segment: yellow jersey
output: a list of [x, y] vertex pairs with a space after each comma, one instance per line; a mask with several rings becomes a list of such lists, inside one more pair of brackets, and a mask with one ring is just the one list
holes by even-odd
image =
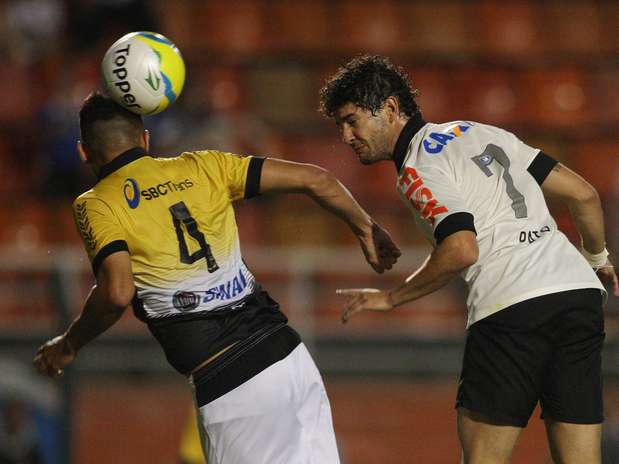
[[[199, 319], [210, 320], [215, 316], [246, 309], [247, 303], [262, 291], [242, 259], [237, 227], [232, 202], [257, 195], [263, 158], [240, 156], [213, 150], [184, 153], [175, 158], [154, 158], [138, 147], [125, 152], [100, 169], [98, 183], [73, 202], [75, 221], [96, 274], [103, 259], [112, 253], [123, 250], [130, 252], [133, 276], [137, 292], [133, 305], [136, 316], [146, 322], [162, 345], [172, 365], [184, 373], [229, 343], [242, 339], [259, 329], [256, 325], [236, 333], [214, 323], [192, 328], [195, 340], [191, 346], [181, 339], [188, 336], [187, 329], [176, 322]], [[270, 322], [279, 311], [275, 302], [263, 294], [262, 306], [270, 306]], [[205, 339], [214, 343], [197, 348]], [[286, 320], [281, 313], [274, 318], [279, 322]], [[240, 322], [229, 321], [236, 329]], [[222, 330], [227, 331], [227, 337], [220, 337]]]

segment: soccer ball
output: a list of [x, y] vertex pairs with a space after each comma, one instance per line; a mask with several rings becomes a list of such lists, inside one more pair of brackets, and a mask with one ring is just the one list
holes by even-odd
[[169, 40], [161, 34], [151, 32], [141, 31], [127, 34], [115, 42], [107, 51], [102, 61], [101, 66], [104, 84], [108, 93], [116, 102], [132, 112], [142, 115], [149, 115], [161, 112], [175, 101], [181, 93], [185, 78], [185, 65], [179, 49]]

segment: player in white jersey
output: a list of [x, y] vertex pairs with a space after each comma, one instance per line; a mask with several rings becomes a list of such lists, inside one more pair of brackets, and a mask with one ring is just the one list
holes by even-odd
[[[469, 287], [467, 339], [456, 406], [458, 411], [458, 431], [465, 463], [508, 463], [517, 438], [540, 400], [553, 459], [559, 463], [599, 463], [602, 413], [601, 352], [604, 337], [602, 303], [606, 292], [599, 278], [612, 285], [615, 295], [619, 295], [619, 284], [605, 247], [603, 215], [598, 194], [586, 181], [539, 150], [528, 146], [506, 130], [470, 121], [433, 124], [423, 120], [405, 72], [381, 56], [361, 56], [343, 65], [321, 90], [321, 110], [339, 125], [343, 141], [351, 146], [363, 165], [385, 160], [394, 160], [398, 172], [397, 189], [434, 249], [427, 260], [401, 285], [390, 290], [350, 289], [339, 291], [349, 297], [343, 320], [362, 310], [387, 311], [437, 290], [459, 274]], [[545, 196], [553, 196], [566, 201], [583, 242], [580, 253], [558, 229], [547, 208]]]

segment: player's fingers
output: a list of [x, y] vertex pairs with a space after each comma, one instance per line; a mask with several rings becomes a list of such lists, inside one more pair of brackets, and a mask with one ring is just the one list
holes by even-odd
[[353, 296], [362, 293], [362, 289], [336, 289], [336, 294], [346, 296]]
[[342, 323], [347, 323], [351, 316], [363, 310], [363, 306], [359, 304], [354, 304], [356, 305], [351, 305], [343, 312], [342, 317]]
[[348, 303], [347, 308], [342, 316], [342, 322], [346, 323], [351, 316], [365, 309], [365, 305], [367, 302], [367, 298], [365, 293], [361, 293], [354, 296]]

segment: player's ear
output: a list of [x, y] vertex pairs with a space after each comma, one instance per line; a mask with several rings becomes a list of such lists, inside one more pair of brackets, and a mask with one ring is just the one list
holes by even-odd
[[83, 146], [80, 140], [78, 140], [77, 145], [77, 150], [80, 158], [82, 162], [87, 163], [89, 163], [89, 159], [88, 155]]
[[149, 151], [150, 135], [149, 131], [146, 128], [143, 132], [142, 136], [142, 140], [141, 140], [143, 148], [148, 152]]
[[400, 113], [399, 103], [398, 99], [390, 95], [385, 101], [383, 106], [383, 110], [385, 111], [388, 118], [389, 122], [393, 122]]

